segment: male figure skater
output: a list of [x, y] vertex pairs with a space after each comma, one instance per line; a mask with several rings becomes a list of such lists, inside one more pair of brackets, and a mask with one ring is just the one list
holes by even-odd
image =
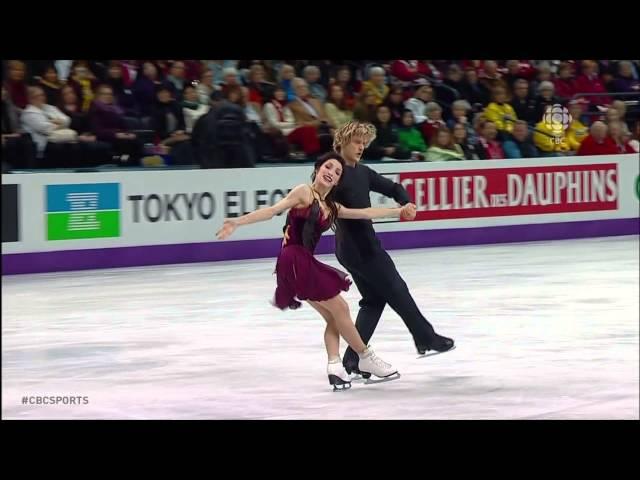
[[[436, 333], [433, 327], [420, 312], [407, 287], [390, 257], [377, 239], [371, 220], [352, 220], [338, 219], [336, 234], [336, 257], [351, 275], [362, 297], [355, 327], [366, 345], [372, 336], [387, 303], [403, 320], [412, 335], [419, 354], [423, 355], [430, 350], [444, 352], [454, 348], [454, 341]], [[346, 161], [341, 184], [336, 191], [335, 200], [348, 208], [370, 208], [370, 191], [375, 191], [393, 199], [402, 205], [409, 203], [408, 194], [402, 186], [383, 177], [368, 167], [359, 163], [364, 150], [375, 139], [376, 133], [374, 125], [354, 121], [346, 124], [335, 133], [333, 147]], [[343, 364], [348, 373], [358, 373], [358, 355], [349, 347], [343, 356]], [[415, 218], [416, 208], [412, 203], [411, 218]]]

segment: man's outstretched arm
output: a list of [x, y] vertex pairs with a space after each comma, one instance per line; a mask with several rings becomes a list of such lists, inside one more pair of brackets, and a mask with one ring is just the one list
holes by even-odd
[[369, 172], [371, 190], [382, 194], [390, 198], [392, 198], [401, 205], [404, 205], [410, 202], [408, 194], [405, 188], [401, 185], [379, 174], [371, 168], [367, 167]]

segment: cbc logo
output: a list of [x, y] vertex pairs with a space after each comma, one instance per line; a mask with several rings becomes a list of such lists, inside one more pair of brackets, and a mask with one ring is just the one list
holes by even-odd
[[543, 118], [545, 124], [555, 135], [561, 135], [569, 126], [571, 124], [572, 118], [567, 109], [559, 104], [555, 104], [546, 108]]

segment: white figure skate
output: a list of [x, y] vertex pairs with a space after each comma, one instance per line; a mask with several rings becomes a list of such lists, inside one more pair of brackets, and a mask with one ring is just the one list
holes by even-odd
[[[400, 375], [397, 370], [390, 364], [378, 357], [372, 349], [368, 349], [365, 353], [360, 356], [358, 367], [359, 372], [366, 381], [365, 383], [379, 383], [394, 380], [400, 378]], [[379, 380], [375, 380], [371, 379], [371, 374], [379, 378]]]
[[342, 363], [339, 359], [338, 361], [328, 363], [327, 367], [327, 371], [329, 382], [333, 387], [334, 391], [338, 391], [347, 390], [351, 387], [351, 381], [350, 376], [343, 367]]

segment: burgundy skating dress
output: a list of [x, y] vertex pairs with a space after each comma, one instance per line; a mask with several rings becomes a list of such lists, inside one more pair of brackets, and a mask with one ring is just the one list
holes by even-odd
[[308, 300], [323, 301], [334, 297], [342, 291], [347, 291], [352, 282], [346, 278], [348, 274], [320, 262], [313, 255], [314, 251], [322, 233], [330, 228], [329, 219], [325, 217], [316, 198], [307, 208], [290, 209], [287, 219], [286, 231], [289, 237], [283, 244], [276, 264], [277, 286], [274, 299], [274, 305], [283, 310], [288, 308], [297, 310], [301, 305], [300, 300]]

